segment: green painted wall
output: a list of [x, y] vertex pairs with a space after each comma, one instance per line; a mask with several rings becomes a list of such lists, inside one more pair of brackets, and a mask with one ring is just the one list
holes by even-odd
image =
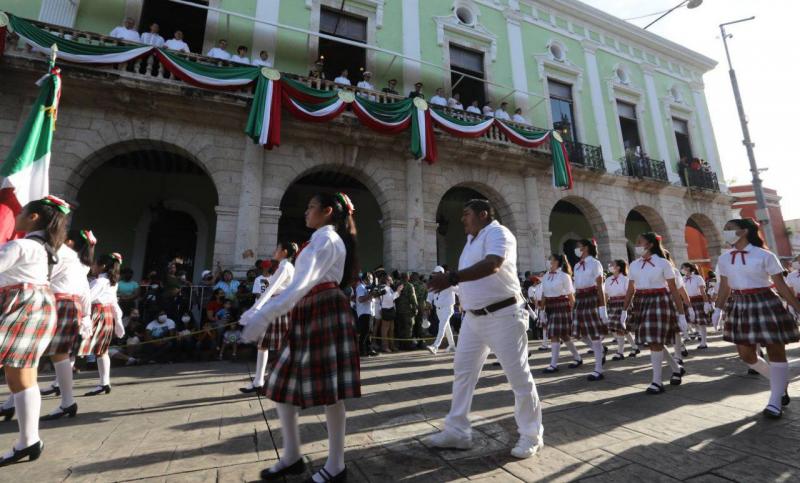
[[41, 7], [41, 0], [0, 0], [0, 11], [4, 11], [9, 12], [20, 17], [31, 18], [37, 18]]
[[[238, 46], [243, 45], [250, 49], [252, 44], [254, 25], [252, 20], [221, 14], [219, 17], [217, 36], [219, 39], [224, 38], [228, 40], [228, 50], [231, 54], [235, 54]], [[227, 10], [249, 16], [250, 17], [255, 17], [256, 9], [256, 2], [252, 0], [221, 0], [219, 9]], [[252, 51], [248, 54], [252, 59]]]
[[125, 0], [81, 0], [76, 20], [75, 28], [79, 30], [101, 33], [106, 35], [110, 33], [112, 29], [121, 24], [125, 14]]
[[[277, 36], [277, 51], [275, 59], [275, 66], [278, 70], [306, 75], [309, 71], [308, 54], [308, 35], [283, 29], [279, 29]], [[284, 1], [280, 3], [279, 22], [288, 25], [305, 29], [309, 28], [310, 15], [303, 2], [288, 2]]]

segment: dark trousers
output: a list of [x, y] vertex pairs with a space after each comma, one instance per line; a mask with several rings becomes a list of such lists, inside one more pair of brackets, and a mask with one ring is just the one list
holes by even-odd
[[357, 331], [358, 335], [359, 351], [362, 356], [368, 354], [371, 349], [371, 342], [370, 333], [372, 322], [372, 315], [365, 314], [358, 317], [357, 322]]

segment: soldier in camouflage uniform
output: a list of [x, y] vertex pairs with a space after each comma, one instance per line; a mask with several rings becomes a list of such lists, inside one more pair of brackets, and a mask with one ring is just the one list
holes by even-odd
[[422, 281], [419, 273], [413, 272], [410, 278], [410, 282], [413, 286], [415, 290], [418, 303], [418, 309], [416, 317], [414, 319], [414, 323], [412, 331], [412, 336], [416, 341], [416, 349], [426, 349], [426, 344], [423, 339], [429, 335], [426, 332], [422, 327], [422, 323], [424, 316], [425, 306], [427, 298], [427, 288], [424, 282]]
[[[404, 288], [395, 301], [396, 314], [395, 327], [395, 336], [399, 339], [411, 339], [412, 335], [412, 329], [418, 310], [418, 298], [417, 298], [414, 285], [410, 281], [408, 272], [403, 272], [400, 277], [400, 283]], [[404, 340], [397, 344], [401, 350], [413, 350], [415, 347], [411, 341]]]

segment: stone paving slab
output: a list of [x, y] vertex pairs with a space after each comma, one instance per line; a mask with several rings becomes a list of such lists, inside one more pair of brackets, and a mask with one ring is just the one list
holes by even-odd
[[[452, 356], [415, 352], [386, 355], [362, 361], [363, 398], [348, 401], [346, 456], [350, 481], [461, 482], [572, 481], [605, 482], [635, 481], [716, 483], [722, 481], [800, 481], [800, 401], [789, 406], [782, 421], [766, 421], [759, 413], [766, 403], [769, 386], [763, 378], [746, 375], [746, 367], [737, 360], [734, 348], [714, 336], [708, 351], [690, 351], [684, 383], [657, 397], [643, 394], [651, 375], [647, 351], [636, 358], [606, 364], [606, 380], [591, 384], [584, 379], [593, 366], [593, 355], [584, 355], [585, 365], [575, 371], [566, 368], [567, 357], [562, 359], [562, 370], [550, 376], [540, 372], [549, 362], [549, 353], [532, 351], [531, 363], [543, 403], [546, 446], [536, 458], [516, 460], [508, 454], [517, 437], [513, 415], [513, 395], [500, 368], [489, 359], [476, 389], [473, 406], [474, 448], [466, 451], [443, 451], [425, 447], [424, 438], [441, 428], [451, 400]], [[273, 402], [238, 392], [247, 381], [253, 363], [212, 362], [112, 368], [112, 394], [78, 398], [79, 417], [41, 424], [41, 434], [47, 448], [39, 461], [0, 469], [0, 481], [37, 482], [224, 482], [257, 481], [260, 470], [276, 462], [282, 443], [279, 423]], [[299, 423], [306, 462], [315, 470], [325, 463], [328, 443], [322, 407], [300, 412]], [[0, 424], [0, 448], [10, 447], [16, 436], [16, 421]], [[96, 372], [84, 372], [76, 378], [76, 394], [81, 395], [96, 384]], [[800, 394], [797, 364], [792, 364], [790, 393]], [[53, 396], [43, 398], [43, 414], [51, 410], [59, 401]], [[791, 346], [790, 359], [800, 358], [800, 345]], [[42, 387], [50, 383], [53, 374], [41, 374]], [[286, 481], [303, 481], [310, 472]], [[9, 392], [1, 389], [0, 400]]]

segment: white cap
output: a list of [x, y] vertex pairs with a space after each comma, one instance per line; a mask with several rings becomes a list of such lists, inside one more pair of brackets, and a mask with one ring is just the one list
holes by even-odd
[[441, 266], [437, 266], [433, 269], [432, 273], [444, 273], [445, 271], [443, 267]]
[[205, 278], [207, 276], [212, 274], [213, 273], [209, 270], [204, 270], [201, 275], [201, 278]]

